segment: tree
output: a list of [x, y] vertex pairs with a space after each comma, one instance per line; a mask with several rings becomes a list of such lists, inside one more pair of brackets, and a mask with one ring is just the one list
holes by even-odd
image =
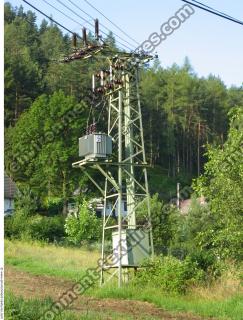
[[196, 191], [206, 197], [210, 207], [210, 213], [213, 218], [213, 223], [207, 225], [206, 230], [201, 231], [198, 236], [198, 242], [202, 248], [210, 250], [218, 256], [222, 258], [228, 258], [243, 259], [243, 235], [242, 231], [243, 215], [243, 201], [242, 197], [243, 183], [243, 160], [242, 156], [243, 146], [242, 147], [243, 135], [242, 125], [243, 117], [243, 111], [242, 107], [234, 108], [230, 113], [231, 120], [230, 123], [230, 128], [227, 140], [222, 147], [208, 147], [207, 155], [209, 159], [205, 167], [205, 173], [197, 181], [195, 185]]
[[[175, 208], [167, 205], [162, 202], [159, 198], [158, 194], [156, 194], [151, 197], [150, 201], [151, 211], [151, 222], [153, 230], [153, 236], [154, 246], [157, 253], [161, 253], [165, 254], [169, 252], [169, 248], [175, 232], [176, 231], [178, 219], [179, 217]], [[137, 214], [137, 224], [145, 224], [145, 217], [147, 217], [147, 205], [144, 203], [140, 205]]]
[[77, 216], [69, 215], [66, 219], [65, 230], [69, 240], [76, 245], [80, 244], [84, 241], [92, 241], [100, 239], [101, 227], [100, 220], [96, 216], [94, 210], [89, 208], [88, 203], [84, 200], [81, 206], [80, 205], [79, 211]]
[[[5, 78], [5, 120], [7, 126], [13, 125], [23, 111], [30, 106], [31, 102], [41, 93], [42, 85], [42, 73], [40, 69], [38, 60], [39, 52], [37, 28], [35, 24], [35, 16], [30, 10], [25, 15], [20, 12], [16, 13], [6, 4], [7, 10], [6, 14], [5, 33], [5, 44], [4, 48], [5, 58], [5, 68], [4, 72]], [[9, 16], [12, 11], [12, 17], [10, 20]]]
[[57, 196], [62, 195], [63, 205], [63, 214], [66, 215], [67, 211], [67, 202], [73, 191], [79, 184], [80, 172], [73, 169], [71, 164], [78, 158], [78, 138], [80, 134], [84, 130], [86, 122], [86, 105], [83, 103], [78, 104], [73, 97], [65, 96], [61, 91], [55, 93], [51, 96], [42, 95], [33, 103], [29, 110], [22, 114], [15, 127], [6, 130], [6, 168], [10, 172], [13, 179], [23, 185], [27, 184], [39, 197], [43, 199], [48, 195]]

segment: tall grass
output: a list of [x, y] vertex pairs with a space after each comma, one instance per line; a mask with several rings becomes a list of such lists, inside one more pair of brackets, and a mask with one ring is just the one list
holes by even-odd
[[77, 248], [67, 248], [56, 246], [52, 244], [48, 244], [35, 242], [30, 243], [18, 241], [13, 241], [5, 240], [5, 264], [13, 265], [24, 271], [39, 275], [43, 274], [60, 277], [75, 281], [79, 280], [84, 274], [87, 268], [93, 267], [97, 267], [97, 261], [100, 256], [99, 252], [95, 250], [88, 252], [87, 249]]
[[[11, 292], [7, 291], [5, 294], [5, 304], [4, 309], [5, 313], [4, 315], [4, 319], [9, 320], [27, 320], [42, 319], [41, 317], [46, 311], [50, 309], [54, 301], [48, 298], [43, 300], [35, 299], [30, 299], [26, 300], [21, 297], [14, 296]], [[135, 318], [131, 316], [124, 314], [113, 312], [103, 312], [101, 313], [97, 311], [79, 311], [70, 309], [72, 310], [63, 311], [58, 315], [56, 315], [55, 320], [108, 320], [106, 319], [115, 320], [131, 320]], [[152, 317], [150, 317], [141, 315], [140, 320], [156, 320]]]

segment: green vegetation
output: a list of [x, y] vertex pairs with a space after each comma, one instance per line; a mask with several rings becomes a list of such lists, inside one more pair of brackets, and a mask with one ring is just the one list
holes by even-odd
[[101, 225], [102, 221], [96, 217], [94, 209], [89, 209], [88, 203], [84, 201], [80, 207], [76, 217], [71, 215], [67, 217], [65, 225], [65, 229], [68, 237], [67, 238], [70, 242], [76, 244], [80, 244], [84, 241], [90, 241], [99, 240], [101, 233]]
[[[11, 293], [7, 291], [5, 294], [5, 320], [28, 320], [39, 319], [43, 314], [46, 310], [50, 309], [54, 301], [50, 299], [39, 300], [37, 299], [24, 299], [21, 297], [16, 297]], [[115, 320], [131, 320], [134, 318], [124, 314], [117, 312], [106, 312], [102, 311], [102, 313], [98, 311], [90, 311], [88, 310], [84, 312], [64, 311], [54, 318], [57, 320], [94, 320], [92, 319], [100, 320], [104, 320], [108, 319]], [[152, 320], [156, 318], [143, 316], [141, 315], [140, 320]]]
[[[152, 290], [138, 294], [138, 293], [131, 289], [126, 289], [122, 291], [117, 289], [113, 290], [112, 289], [96, 293], [96, 297], [100, 298], [137, 299], [153, 303], [159, 307], [169, 311], [182, 312], [184, 311], [189, 312], [203, 316], [212, 317], [216, 319], [223, 319], [242, 320], [242, 296], [239, 295], [223, 301], [209, 301], [189, 296], [185, 297], [175, 296], [169, 296], [156, 292]], [[40, 300], [34, 299], [28, 300], [21, 298], [15, 296], [9, 292], [5, 292], [5, 319], [10, 320], [29, 320], [36, 319], [36, 315], [41, 315], [52, 305], [53, 301], [50, 299]], [[54, 319], [61, 320], [91, 320], [95, 319], [100, 320], [107, 319], [122, 320], [130, 320], [134, 319], [133, 317], [125, 314], [121, 314], [113, 312], [99, 312], [89, 311], [82, 315], [69, 311], [64, 311]], [[158, 319], [151, 316], [147, 317], [142, 315], [139, 318], [143, 320], [149, 320]]]
[[85, 272], [87, 268], [96, 266], [100, 253], [94, 249], [90, 255], [87, 255], [87, 249], [66, 248], [44, 243], [33, 242], [13, 241], [5, 240], [5, 263], [12, 265], [20, 269], [37, 275], [41, 275], [45, 274], [53, 276], [61, 277], [75, 281], [79, 280]]
[[205, 166], [205, 173], [196, 183], [195, 189], [201, 194], [205, 195], [209, 203], [210, 209], [211, 223], [201, 229], [198, 235], [198, 243], [200, 243], [201, 248], [213, 252], [222, 258], [233, 258], [239, 260], [243, 260], [243, 232], [242, 228], [243, 222], [243, 201], [242, 197], [243, 183], [243, 156], [242, 158], [243, 147], [242, 143], [243, 139], [243, 108], [238, 108], [231, 111], [231, 118], [230, 127], [227, 140], [222, 148], [215, 148], [209, 147], [208, 154], [209, 160]]
[[63, 217], [58, 216], [50, 217], [38, 215], [33, 216], [29, 217], [19, 211], [14, 217], [9, 217], [5, 218], [5, 236], [11, 238], [18, 238], [27, 240], [27, 239], [31, 240], [32, 239], [41, 240], [49, 242], [59, 241], [63, 238], [65, 234], [64, 229], [64, 221]]
[[[193, 263], [189, 262], [181, 263], [174, 258], [166, 258], [162, 263], [157, 262], [152, 266], [158, 268], [151, 277], [151, 281], [146, 281], [146, 271], [142, 271], [141, 276], [138, 274], [138, 279], [120, 289], [108, 284], [106, 287], [100, 288], [96, 285], [87, 291], [84, 295], [100, 298], [130, 299], [150, 302], [165, 310], [179, 312], [183, 311], [210, 317], [211, 316], [217, 319], [224, 319], [241, 320], [243, 309], [243, 293], [241, 283], [242, 272], [232, 265], [229, 271], [229, 266], [221, 273], [221, 277], [208, 283], [201, 282], [201, 274], [198, 274], [198, 269]], [[99, 256], [99, 252], [85, 249], [69, 248], [58, 247], [49, 244], [27, 243], [19, 241], [11, 241], [5, 240], [5, 264], [14, 266], [16, 269], [25, 271], [35, 275], [51, 275], [55, 277], [78, 281], [82, 276], [84, 271], [89, 267], [95, 267]], [[184, 290], [187, 283], [187, 294], [178, 294], [178, 288]]]
[[[41, 211], [50, 216], [51, 209], [46, 204], [59, 197], [58, 213], [66, 215], [67, 209], [67, 201], [71, 198], [75, 190], [85, 190], [90, 197], [95, 193], [94, 188], [78, 170], [73, 170], [71, 164], [78, 159], [78, 138], [85, 133], [89, 109], [93, 102], [90, 92], [90, 84], [91, 74], [99, 68], [104, 67], [103, 63], [92, 59], [84, 61], [76, 61], [70, 64], [59, 64], [54, 62], [72, 49], [70, 36], [62, 34], [58, 27], [44, 20], [39, 27], [36, 23], [36, 16], [32, 11], [24, 12], [22, 7], [14, 8], [5, 2], [5, 149], [5, 164], [7, 173], [15, 180], [21, 192], [28, 187], [36, 198], [38, 207], [35, 213]], [[153, 66], [142, 70], [141, 82], [142, 109], [144, 120], [145, 144], [148, 162], [155, 167], [149, 170], [150, 186], [152, 194], [158, 192], [160, 198], [166, 202], [175, 196], [176, 182], [180, 182], [182, 187], [190, 185], [192, 178], [203, 172], [203, 166], [206, 161], [204, 145], [208, 143], [222, 145], [226, 139], [229, 123], [228, 112], [237, 106], [243, 107], [243, 89], [234, 87], [227, 89], [222, 80], [211, 75], [207, 78], [199, 78], [186, 58], [184, 65], [180, 67], [176, 65], [166, 69], [162, 68], [157, 60]], [[97, 124], [97, 131], [104, 131], [107, 126], [107, 118], [103, 112], [93, 110], [92, 118], [101, 119]], [[112, 35], [106, 40], [115, 46]], [[60, 211], [60, 203], [63, 207]]]
[[[146, 268], [139, 272], [130, 284], [122, 289], [107, 287], [100, 289], [96, 286], [85, 293], [99, 297], [113, 297], [149, 301], [162, 308], [179, 311], [190, 311], [201, 315], [240, 320], [243, 313], [242, 298], [242, 288], [240, 284], [243, 253], [242, 213], [243, 167], [242, 149], [243, 133], [243, 87], [226, 88], [222, 80], [211, 75], [207, 78], [198, 78], [187, 58], [182, 66], [173, 65], [169, 68], [162, 68], [158, 62], [141, 70], [141, 89], [145, 144], [148, 161], [151, 165], [148, 171], [151, 194], [151, 206], [154, 241], [157, 256], [154, 262], [148, 261]], [[78, 281], [89, 267], [95, 267], [97, 263], [101, 221], [87, 204], [90, 198], [97, 197], [97, 191], [81, 172], [72, 168], [72, 163], [78, 160], [78, 138], [85, 133], [88, 118], [98, 118], [97, 131], [104, 131], [108, 125], [104, 110], [90, 109], [94, 102], [89, 90], [91, 75], [94, 71], [104, 67], [103, 63], [93, 59], [66, 64], [53, 62], [71, 50], [71, 38], [62, 33], [57, 26], [44, 20], [38, 27], [35, 14], [30, 11], [24, 12], [22, 7], [15, 8], [5, 2], [5, 170], [17, 184], [19, 191], [16, 199], [14, 216], [5, 218], [5, 230], [6, 242], [5, 261], [16, 268], [37, 275], [47, 275]], [[6, 301], [8, 319], [32, 319], [34, 310], [41, 312], [51, 301], [29, 301], [15, 297], [10, 294]], [[187, 215], [181, 215], [173, 204], [177, 182], [181, 183], [181, 200], [192, 198], [192, 205]], [[75, 202], [78, 209], [77, 216], [67, 216], [68, 202]], [[138, 223], [144, 223], [145, 208], [141, 205], [137, 213]], [[206, 204], [201, 207], [195, 198], [205, 196]], [[107, 39], [115, 49], [114, 37], [110, 34]], [[73, 315], [67, 314], [59, 319], [75, 319]], [[92, 173], [94, 179], [100, 182], [98, 174]], [[113, 319], [119, 319], [120, 315], [108, 315]], [[87, 314], [85, 320], [93, 317]]]
[[189, 257], [182, 261], [170, 256], [165, 257], [156, 257], [153, 261], [149, 262], [149, 265], [145, 263], [145, 268], [138, 273], [137, 277], [134, 278], [135, 285], [142, 286], [146, 286], [157, 287], [163, 291], [169, 293], [184, 293], [188, 291], [188, 287], [192, 286], [193, 284], [197, 285], [204, 280], [205, 276], [204, 272], [199, 267], [196, 262], [192, 261]]
[[[26, 320], [39, 319], [45, 311], [49, 309], [53, 302], [51, 299], [40, 300], [34, 299], [29, 300], [25, 300], [22, 298], [15, 297], [11, 292], [5, 292], [5, 319], [10, 320]], [[78, 319], [74, 314], [65, 311], [61, 315], [56, 317], [57, 320], [65, 320]], [[82, 318], [85, 319], [87, 318]]]
[[103, 298], [131, 299], [150, 302], [165, 310], [177, 312], [189, 312], [203, 316], [209, 317], [213, 317], [216, 319], [223, 319], [240, 320], [242, 319], [243, 305], [242, 301], [243, 297], [243, 294], [239, 294], [223, 299], [212, 299], [210, 295], [209, 298], [204, 298], [197, 296], [194, 292], [185, 296], [169, 295], [154, 288], [146, 288], [138, 291], [136, 287], [121, 288], [123, 289], [111, 288], [107, 288], [93, 293], [96, 297]]

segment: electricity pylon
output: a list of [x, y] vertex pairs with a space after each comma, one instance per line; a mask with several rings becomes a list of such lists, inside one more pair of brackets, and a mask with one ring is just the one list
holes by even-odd
[[[137, 269], [141, 260], [153, 255], [153, 243], [150, 206], [150, 198], [148, 185], [147, 166], [145, 151], [140, 97], [139, 90], [139, 67], [153, 57], [143, 54], [115, 52], [104, 45], [99, 46], [94, 45], [94, 53], [104, 50], [111, 56], [108, 58], [109, 70], [102, 70], [92, 78], [92, 89], [94, 94], [100, 94], [106, 97], [108, 121], [107, 136], [112, 139], [113, 149], [112, 157], [105, 159], [84, 159], [73, 164], [73, 166], [81, 169], [95, 185], [102, 194], [104, 201], [101, 262], [100, 268], [101, 272], [100, 283], [102, 284], [117, 275], [119, 288], [127, 278], [129, 268]], [[104, 178], [104, 188], [90, 176], [88, 168], [96, 169]], [[90, 48], [87, 54], [84, 49], [67, 58], [63, 61], [68, 62], [74, 59], [83, 59], [92, 54]], [[106, 239], [110, 238], [110, 231], [112, 231], [113, 247], [110, 254], [105, 249]], [[129, 258], [129, 250], [133, 252], [132, 258]], [[123, 207], [124, 203], [127, 207], [126, 213]], [[105, 279], [105, 271], [110, 275]], [[111, 210], [106, 209], [109, 203]]]
[[[108, 102], [108, 129], [107, 134], [112, 137], [114, 145], [117, 146], [117, 162], [109, 163], [109, 165], [117, 166], [116, 172], [110, 172], [109, 168], [106, 164], [107, 172], [97, 166], [97, 167], [104, 175], [106, 179], [105, 183], [104, 200], [104, 208], [106, 208], [107, 202], [112, 200], [113, 208], [109, 213], [103, 215], [102, 252], [102, 261], [106, 261], [104, 252], [105, 246], [106, 234], [110, 228], [118, 230], [117, 271], [111, 272], [110, 279], [118, 272], [118, 285], [121, 286], [122, 280], [122, 268], [126, 269], [135, 265], [123, 264], [123, 258], [127, 253], [122, 251], [122, 245], [124, 241], [122, 231], [127, 228], [135, 230], [145, 226], [137, 224], [136, 218], [136, 214], [140, 206], [143, 204], [147, 207], [147, 215], [149, 230], [151, 255], [153, 252], [153, 248], [152, 229], [150, 221], [150, 201], [147, 172], [147, 165], [145, 153], [142, 119], [138, 80], [140, 59], [119, 56], [110, 60], [110, 80], [119, 84], [107, 91], [106, 95]], [[109, 224], [112, 213], [117, 207], [117, 223]], [[104, 271], [111, 268], [104, 264], [101, 269], [101, 283], [104, 283]], [[123, 203], [127, 203], [127, 211], [126, 216], [122, 208]]]

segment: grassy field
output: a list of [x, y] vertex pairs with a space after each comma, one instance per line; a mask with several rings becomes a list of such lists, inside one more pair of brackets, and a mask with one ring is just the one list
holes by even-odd
[[87, 249], [85, 250], [74, 248], [68, 248], [58, 247], [54, 245], [35, 243], [37, 242], [29, 243], [25, 243], [18, 241], [10, 242], [12, 241], [5, 240], [5, 264], [12, 265], [24, 271], [39, 275], [43, 274], [68, 279], [74, 281], [78, 281], [84, 274], [86, 269], [90, 267], [95, 267], [100, 254], [98, 251], [87, 252]]
[[[96, 285], [84, 294], [101, 299], [110, 298], [137, 300], [150, 302], [165, 310], [180, 312], [190, 312], [198, 315], [220, 319], [243, 320], [243, 292], [238, 280], [234, 279], [232, 275], [229, 274], [209, 288], [192, 288], [192, 291], [186, 295], [175, 296], [166, 294], [157, 289], [149, 287], [139, 290], [131, 285], [119, 289], [109, 286], [101, 288]], [[30, 244], [17, 241], [12, 242], [7, 240], [5, 242], [5, 261], [6, 265], [14, 266], [15, 269], [27, 272], [34, 275], [47, 275], [69, 280], [74, 281], [78, 281], [82, 276], [87, 268], [97, 266], [97, 261], [99, 257], [99, 252], [95, 250], [89, 251], [82, 249], [57, 247], [53, 245], [43, 245], [35, 243]], [[11, 300], [21, 304], [37, 303], [41, 302], [28, 302], [20, 301], [15, 297], [10, 295]], [[113, 314], [105, 319], [130, 319], [125, 317], [121, 318], [119, 314]], [[88, 314], [86, 318], [79, 317], [78, 319], [103, 319]], [[69, 319], [68, 316], [64, 319]]]

